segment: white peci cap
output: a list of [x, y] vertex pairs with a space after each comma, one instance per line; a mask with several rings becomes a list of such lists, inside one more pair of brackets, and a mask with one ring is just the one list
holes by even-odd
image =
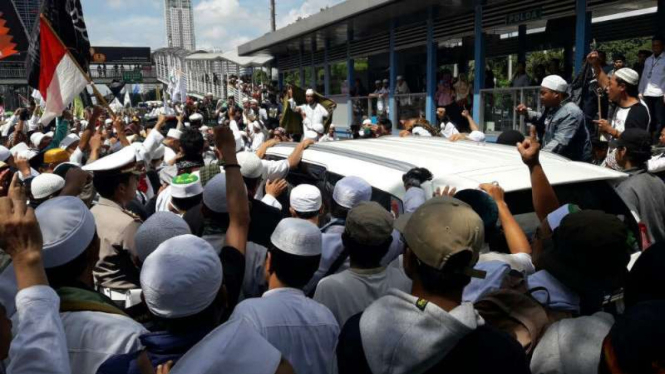
[[389, 80], [388, 79], [384, 79], [383, 82], [384, 83], [389, 83]]
[[23, 150], [17, 153], [17, 156], [25, 159], [30, 160], [37, 156], [38, 154], [39, 153], [34, 150], [30, 149], [26, 149], [28, 150]]
[[105, 121], [105, 125], [108, 125], [106, 126], [113, 124], [113, 120], [109, 118], [108, 117]]
[[30, 142], [32, 143], [33, 147], [38, 148], [42, 140], [45, 136], [46, 135], [40, 132], [34, 132], [30, 137]]
[[74, 134], [68, 134], [60, 143], [59, 145], [61, 149], [66, 149], [73, 144], [78, 141], [80, 141], [80, 137], [78, 135]]
[[372, 125], [372, 120], [370, 119], [365, 119], [362, 124], [365, 126], [368, 125]]
[[21, 152], [26, 151], [30, 149], [28, 145], [24, 142], [21, 142], [10, 149], [10, 153], [15, 157], [21, 153]]
[[189, 118], [190, 122], [198, 121], [202, 121], [203, 120], [203, 116], [199, 113], [195, 113], [189, 116]]
[[176, 139], [180, 140], [182, 133], [180, 130], [174, 129], [170, 129], [167, 133], [167, 139], [168, 137]]
[[252, 104], [259, 104], [259, 101], [253, 98], [250, 100], [251, 105]]
[[284, 218], [276, 227], [271, 237], [271, 243], [280, 250], [287, 253], [298, 256], [314, 256], [321, 255], [322, 249], [322, 236], [321, 232], [317, 226], [310, 222], [305, 220], [294, 218]]
[[540, 86], [549, 89], [553, 91], [562, 93], [566, 93], [568, 89], [568, 85], [566, 81], [561, 77], [557, 75], [549, 75], [544, 78]]
[[67, 196], [53, 198], [43, 203], [35, 210], [36, 218], [39, 223], [43, 239], [43, 248], [42, 252], [44, 267], [48, 269], [67, 264], [83, 253], [89, 246], [95, 235], [96, 227], [93, 215], [83, 201], [76, 197]]
[[245, 96], [242, 100], [242, 103], [249, 103], [249, 99], [246, 97]]
[[396, 77], [396, 80], [403, 80], [403, 76], [399, 75]]
[[203, 191], [203, 203], [207, 208], [216, 213], [227, 213], [228, 209], [226, 193], [226, 177], [225, 173], [221, 173], [212, 178], [206, 185]]
[[5, 162], [8, 160], [11, 155], [12, 157], [12, 155], [9, 149], [3, 146], [0, 146], [0, 161]]
[[237, 160], [241, 168], [241, 172], [242, 176], [246, 178], [255, 179], [260, 178], [263, 174], [264, 170], [262, 162], [256, 154], [249, 152], [241, 152], [237, 154]]
[[217, 296], [222, 283], [223, 275], [223, 270], [219, 256], [208, 242], [195, 236], [187, 234], [172, 238], [159, 245], [156, 250], [147, 257], [142, 267], [140, 277], [141, 286], [146, 303], [151, 313], [159, 317], [175, 319], [194, 315], [201, 312], [211, 305]]
[[34, 198], [38, 200], [44, 199], [56, 193], [61, 190], [65, 185], [65, 180], [58, 175], [49, 173], [43, 173], [34, 178], [31, 183], [31, 193]]
[[372, 196], [372, 187], [362, 178], [355, 176], [348, 176], [338, 181], [333, 192], [333, 199], [336, 203], [345, 208], [351, 209], [358, 205], [361, 202], [366, 201], [370, 201]]
[[623, 68], [618, 70], [614, 73], [616, 77], [621, 79], [627, 83], [631, 85], [636, 86], [639, 84], [640, 78], [639, 74], [634, 70], [630, 68]]
[[171, 184], [171, 196], [175, 198], [188, 198], [193, 197], [199, 195], [203, 193], [203, 188], [199, 177], [194, 174], [189, 174], [187, 173], [176, 176], [173, 180]]
[[376, 79], [375, 84], [381, 84], [381, 80], [377, 80]]
[[306, 91], [306, 95], [309, 96], [316, 94], [314, 93], [316, 92], [312, 89], [307, 89]]
[[301, 184], [292, 190], [290, 196], [290, 205], [296, 212], [305, 213], [319, 211], [322, 205], [322, 196], [320, 191], [316, 186], [305, 184]]
[[156, 250], [159, 245], [171, 238], [192, 233], [187, 223], [179, 216], [171, 212], [164, 211], [155, 213], [146, 220], [138, 229], [134, 237], [136, 253], [140, 261], [144, 262], [149, 255]]

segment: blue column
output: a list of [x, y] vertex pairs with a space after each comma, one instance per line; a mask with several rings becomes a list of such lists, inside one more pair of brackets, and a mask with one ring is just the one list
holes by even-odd
[[312, 37], [311, 46], [311, 55], [310, 70], [311, 86], [310, 88], [314, 89], [316, 92], [317, 84], [317, 77], [315, 65], [315, 53], [317, 48], [316, 41], [315, 37]]
[[305, 78], [303, 64], [303, 60], [304, 46], [302, 40], [300, 44], [299, 55], [299, 73], [300, 87], [303, 88], [305, 87]]
[[[482, 26], [482, 5], [480, 1], [476, 1], [475, 10], [474, 37], [474, 56], [475, 63], [474, 84], [474, 98], [473, 117], [476, 122], [480, 122], [481, 100], [480, 90], [484, 87], [485, 75], [485, 39]], [[484, 127], [484, 123], [478, 123], [483, 129]]]
[[324, 95], [326, 96], [330, 96], [330, 75], [329, 56], [330, 40], [326, 38], [324, 46]]
[[397, 105], [395, 97], [397, 70], [397, 55], [395, 51], [395, 36], [396, 20], [392, 19], [390, 26], [389, 57], [389, 78], [390, 84], [389, 105], [390, 119], [393, 124], [392, 132], [395, 133], [399, 131], [397, 127], [398, 120], [397, 109]]
[[278, 71], [278, 87], [279, 91], [283, 91], [284, 87], [284, 72], [280, 71]]
[[587, 11], [587, 0], [576, 0], [576, 30], [575, 53], [575, 74], [581, 71], [584, 59], [589, 52], [591, 31], [591, 13]]
[[348, 124], [349, 126], [353, 124], [353, 107], [351, 99], [351, 90], [353, 87], [355, 80], [355, 63], [351, 56], [350, 48], [354, 35], [352, 25], [348, 23], [347, 38], [347, 86], [348, 90], [347, 111], [349, 123]]
[[433, 39], [433, 31], [434, 27], [433, 22], [434, 7], [430, 7], [428, 12], [427, 27], [427, 68], [426, 77], [427, 85], [426, 108], [426, 119], [431, 123], [433, 123], [435, 119], [435, 113], [436, 107], [435, 103], [436, 83], [437, 46]]
[[527, 25], [519, 25], [518, 28], [518, 62], [526, 62], [527, 42]]

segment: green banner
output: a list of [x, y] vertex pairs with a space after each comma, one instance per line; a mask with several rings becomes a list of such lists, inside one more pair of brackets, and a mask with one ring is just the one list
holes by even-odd
[[143, 83], [143, 79], [142, 72], [140, 71], [126, 71], [122, 73], [123, 77], [123, 81], [128, 84], [137, 83]]

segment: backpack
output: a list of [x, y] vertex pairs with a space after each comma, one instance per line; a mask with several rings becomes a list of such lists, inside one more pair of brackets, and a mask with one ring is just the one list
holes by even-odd
[[530, 293], [546, 289], [539, 287], [525, 292], [511, 288], [504, 288], [487, 293], [474, 303], [474, 307], [488, 324], [497, 329], [507, 333], [517, 340], [525, 350], [527, 356], [531, 354], [549, 326], [553, 322], [544, 306], [539, 303]]

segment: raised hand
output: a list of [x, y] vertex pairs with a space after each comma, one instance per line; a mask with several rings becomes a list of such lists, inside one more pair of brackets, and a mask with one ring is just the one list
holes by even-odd
[[289, 184], [283, 179], [279, 179], [272, 181], [273, 180], [268, 180], [265, 187], [266, 193], [276, 198], [282, 195], [287, 188]]
[[535, 126], [530, 126], [530, 136], [521, 143], [517, 143], [518, 152], [519, 152], [522, 158], [523, 163], [528, 166], [531, 166], [539, 164], [539, 155], [541, 146], [537, 138], [536, 130]]

